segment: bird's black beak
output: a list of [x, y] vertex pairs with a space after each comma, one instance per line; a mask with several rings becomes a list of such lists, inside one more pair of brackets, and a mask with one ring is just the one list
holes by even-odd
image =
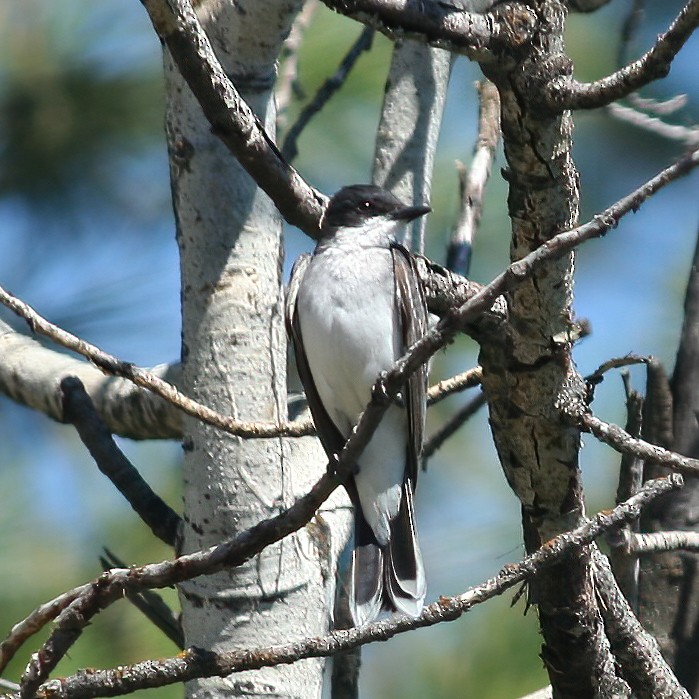
[[395, 220], [411, 221], [432, 211], [429, 206], [412, 206], [410, 207], [404, 207], [396, 210], [391, 213], [391, 217]]

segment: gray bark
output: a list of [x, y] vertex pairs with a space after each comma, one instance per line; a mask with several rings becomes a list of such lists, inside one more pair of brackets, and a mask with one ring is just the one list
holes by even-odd
[[[531, 552], [559, 533], [576, 527], [584, 516], [581, 475], [578, 462], [581, 435], [562, 421], [560, 407], [581, 404], [585, 390], [572, 359], [572, 342], [553, 340], [568, 337], [572, 322], [573, 254], [569, 254], [542, 267], [506, 296], [509, 316], [505, 343], [482, 342], [480, 357], [494, 440], [507, 479], [521, 503], [525, 545]], [[557, 74], [559, 80], [567, 79], [563, 37], [565, 10], [559, 2], [545, 2], [538, 7], [549, 28], [516, 64], [483, 64], [484, 72], [499, 88], [501, 104], [501, 125], [508, 167], [509, 212], [512, 223], [511, 259], [516, 261], [546, 241], [553, 233], [574, 227], [578, 220], [578, 175], [571, 156], [573, 121], [570, 113], [546, 115], [536, 108], [542, 87]], [[549, 673], [554, 697], [614, 696], [618, 684], [594, 593], [589, 550], [582, 549], [562, 564], [551, 567], [530, 586], [530, 600], [536, 603], [544, 642], [541, 656]]]
[[[380, 123], [376, 139], [372, 182], [392, 191], [396, 196], [407, 204], [418, 205], [429, 202], [434, 161], [452, 62], [451, 53], [415, 41], [405, 40], [396, 44], [386, 85]], [[402, 241], [407, 247], [424, 252], [425, 217], [421, 217], [406, 228], [410, 239]]]

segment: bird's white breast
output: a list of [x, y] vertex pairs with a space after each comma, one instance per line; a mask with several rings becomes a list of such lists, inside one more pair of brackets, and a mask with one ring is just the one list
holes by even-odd
[[[390, 368], [401, 353], [400, 319], [396, 310], [392, 253], [387, 247], [366, 248], [349, 244], [325, 249], [314, 256], [307, 269], [298, 292], [297, 309], [306, 356], [318, 394], [327, 412], [343, 436], [347, 437], [370, 399], [372, 387], [381, 372]], [[400, 501], [400, 488], [404, 477], [407, 436], [407, 418], [404, 409], [392, 405], [359, 460], [359, 470], [355, 478], [364, 514], [380, 542], [384, 543], [388, 537], [388, 520], [396, 515]]]

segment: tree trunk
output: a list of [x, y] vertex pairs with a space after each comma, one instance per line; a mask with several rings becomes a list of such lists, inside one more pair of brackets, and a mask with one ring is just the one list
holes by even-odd
[[[178, 242], [181, 260], [183, 332], [182, 353], [184, 391], [220, 412], [248, 420], [275, 421], [286, 419], [286, 342], [283, 313], [281, 218], [274, 206], [214, 135], [171, 60], [166, 56], [167, 94], [167, 128]], [[279, 542], [239, 568], [188, 582], [180, 586], [186, 644], [220, 651], [270, 645], [291, 639], [326, 632], [329, 624], [328, 603], [334, 589], [335, 546], [327, 520], [319, 517], [296, 535]], [[186, 522], [182, 552], [188, 552], [220, 542], [286, 507], [320, 475], [326, 462], [310, 438], [292, 445], [285, 439], [241, 440], [190, 419], [184, 427], [184, 509]], [[300, 1], [202, 3], [197, 9], [220, 61], [270, 134], [274, 134], [275, 113], [273, 95], [277, 55]], [[311, 661], [189, 683], [189, 696], [231, 695], [320, 696], [323, 661]]]

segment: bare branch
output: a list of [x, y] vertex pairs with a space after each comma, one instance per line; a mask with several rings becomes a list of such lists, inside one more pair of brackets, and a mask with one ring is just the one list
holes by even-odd
[[[634, 612], [638, 614], [639, 604], [639, 563], [637, 558], [630, 556], [625, 545], [631, 531], [638, 531], [639, 523], [635, 522], [607, 533], [607, 541], [610, 545], [610, 558], [616, 580]], [[635, 455], [627, 453], [622, 455], [620, 463], [616, 502], [624, 501], [637, 492], [642, 487], [644, 462]], [[627, 374], [624, 378], [625, 382], [627, 412], [626, 431], [636, 439], [640, 436], [642, 428], [643, 397], [636, 391], [631, 389]]]
[[490, 58], [490, 52], [501, 53], [520, 48], [532, 39], [537, 22], [535, 14], [528, 8], [518, 3], [505, 4], [488, 13], [465, 12], [450, 4], [437, 2], [426, 3], [420, 0], [322, 0], [328, 7], [337, 12], [373, 27], [393, 40], [406, 37], [425, 42], [432, 46], [464, 54], [475, 60], [484, 60]]
[[[33, 654], [22, 678], [22, 698], [27, 699], [33, 695], [96, 614], [125, 595], [143, 590], [170, 586], [203, 574], [209, 574], [241, 564], [270, 544], [298, 530], [310, 520], [318, 508], [341, 482], [334, 474], [326, 473], [305, 496], [301, 497], [288, 509], [242, 532], [227, 542], [190, 554], [183, 555], [172, 561], [109, 571], [90, 584], [78, 588], [79, 592], [61, 612], [56, 620], [56, 628], [38, 653]], [[353, 450], [360, 451], [371, 436], [354, 434], [350, 440]], [[354, 461], [338, 461], [338, 467], [349, 469]], [[375, 426], [363, 431], [373, 433]], [[342, 454], [347, 452], [347, 444]]]
[[669, 124], [657, 117], [651, 116], [633, 108], [616, 103], [612, 103], [608, 107], [610, 114], [617, 119], [665, 139], [676, 141], [689, 148], [695, 148], [699, 143], [699, 126], [685, 126]]
[[66, 420], [74, 425], [81, 439], [94, 459], [100, 471], [108, 477], [155, 536], [174, 548], [178, 539], [182, 523], [181, 517], [155, 493], [117, 446], [107, 428], [100, 418], [91, 400], [79, 379], [72, 377], [67, 377], [60, 383], [63, 394], [63, 412]]
[[52, 621], [75, 600], [87, 592], [90, 586], [89, 582], [66, 592], [33, 610], [30, 615], [13, 626], [8, 635], [0, 644], [0, 673], [4, 670], [12, 659], [17, 651], [29, 638], [38, 633], [48, 624]]
[[183, 395], [177, 388], [149, 372], [130, 363], [122, 361], [51, 323], [41, 316], [30, 306], [0, 287], [0, 302], [21, 317], [26, 320], [32, 330], [50, 338], [54, 342], [83, 356], [106, 373], [128, 379], [137, 385], [147, 389], [158, 395], [188, 414], [231, 434], [247, 438], [263, 438], [279, 436], [295, 437], [313, 434], [312, 422], [308, 421], [276, 424], [239, 421], [221, 414]]
[[500, 104], [498, 90], [488, 79], [477, 84], [480, 97], [479, 124], [479, 131], [470, 168], [467, 171], [463, 163], [458, 163], [459, 169], [461, 210], [451, 238], [447, 253], [447, 267], [457, 273], [468, 276], [472, 246], [482, 213], [484, 191], [490, 176], [493, 161], [500, 134]]
[[[173, 658], [159, 661], [148, 661], [112, 670], [93, 671], [46, 682], [36, 693], [40, 699], [85, 699], [92, 697], [123, 694], [149, 687], [161, 686], [205, 676], [224, 676], [238, 671], [294, 662], [303, 658], [323, 657], [374, 641], [384, 641], [399, 633], [457, 619], [472, 608], [535, 576], [541, 569], [557, 561], [575, 549], [588, 544], [609, 528], [638, 517], [642, 507], [659, 495], [683, 486], [681, 475], [673, 474], [666, 478], [648, 482], [639, 494], [610, 511], [601, 512], [576, 530], [559, 535], [517, 564], [508, 564], [496, 576], [456, 597], [443, 597], [425, 608], [418, 618], [401, 615], [324, 636], [273, 647], [220, 653], [191, 648]], [[131, 571], [112, 571], [113, 580], [104, 580], [104, 588], [114, 585], [118, 578], [121, 589]]]
[[634, 554], [643, 554], [682, 550], [699, 552], [699, 532], [687, 531], [661, 531], [661, 532], [629, 534], [627, 545], [629, 553]]
[[654, 462], [659, 465], [676, 470], [691, 476], [699, 476], [699, 460], [686, 457], [663, 448], [633, 437], [620, 427], [603, 421], [590, 413], [579, 415], [568, 415], [572, 422], [583, 430], [591, 433], [601, 441], [611, 446], [620, 453], [629, 453], [641, 459]]
[[319, 113], [332, 97], [344, 84], [357, 61], [363, 52], [370, 50], [373, 40], [374, 30], [369, 27], [365, 27], [342, 61], [334, 74], [325, 81], [309, 104], [301, 112], [297, 120], [290, 128], [285, 137], [282, 149], [282, 154], [289, 162], [293, 161], [298, 153], [297, 140], [312, 118]]
[[451, 378], [443, 380], [429, 388], [427, 395], [428, 401], [428, 405], [433, 405], [455, 393], [480, 385], [482, 377], [482, 367], [476, 366]]
[[284, 159], [256, 116], [237, 91], [216, 57], [189, 0], [141, 0], [149, 15], [157, 34], [164, 43], [202, 108], [214, 131], [260, 187], [269, 195], [284, 218], [314, 238], [318, 236], [320, 216], [328, 200], [325, 196], [307, 184], [303, 179]]
[[641, 58], [605, 78], [589, 83], [574, 81], [555, 80], [543, 86], [542, 95], [550, 108], [560, 111], [568, 109], [591, 109], [605, 106], [628, 95], [653, 81], [664, 77], [669, 73], [672, 62], [699, 24], [699, 0], [689, 0], [667, 31], [659, 36], [653, 47]]
[[689, 694], [681, 685], [664, 659], [654, 638], [643, 629], [617, 586], [607, 560], [596, 546], [592, 546], [592, 555], [596, 591], [601, 600], [599, 607], [603, 615], [606, 631], [623, 676], [639, 699], [657, 699], [661, 697], [671, 697], [681, 699], [690, 699]]
[[648, 364], [649, 357], [631, 353], [621, 357], [612, 358], [604, 362], [592, 373], [585, 377], [585, 381], [590, 385], [595, 386], [604, 380], [604, 374], [612, 369], [619, 368], [639, 364]]

